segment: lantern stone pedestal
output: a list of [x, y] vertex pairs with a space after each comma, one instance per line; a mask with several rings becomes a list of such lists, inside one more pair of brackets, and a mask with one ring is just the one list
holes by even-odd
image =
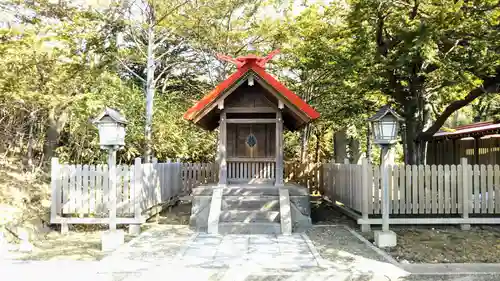
[[374, 231], [374, 237], [375, 245], [380, 248], [393, 247], [397, 245], [397, 236], [395, 232], [390, 230], [385, 230], [387, 231]]
[[116, 229], [118, 230], [112, 230], [104, 231], [101, 236], [101, 250], [105, 252], [110, 251], [116, 250], [119, 247], [124, 244], [125, 240], [124, 242], [125, 235], [124, 231], [120, 229]]

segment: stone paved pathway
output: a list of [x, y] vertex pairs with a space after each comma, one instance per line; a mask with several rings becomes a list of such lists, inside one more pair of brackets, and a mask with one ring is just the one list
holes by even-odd
[[264, 269], [279, 269], [298, 270], [305, 268], [318, 267], [320, 262], [312, 244], [312, 251], [303, 234], [295, 234], [290, 236], [262, 235], [232, 235], [220, 236], [205, 234], [197, 234], [179, 253], [176, 259], [176, 264], [188, 267], [213, 268], [219, 268], [243, 266], [250, 267], [258, 267]]
[[100, 272], [105, 273], [115, 273], [140, 272], [148, 269], [155, 265], [167, 263], [171, 262], [175, 259], [176, 255], [191, 238], [196, 234], [186, 226], [182, 225], [176, 226], [158, 225], [144, 232], [139, 236], [101, 260], [100, 265]]
[[297, 234], [290, 236], [250, 235], [239, 235], [217, 236], [193, 233], [184, 226], [164, 226], [160, 225], [144, 232], [138, 237], [99, 262], [71, 261], [58, 261], [32, 262], [0, 261], [0, 276], [10, 276], [9, 280], [24, 281], [43, 280], [43, 276], [50, 276], [50, 280], [101, 281], [140, 281], [163, 280], [228, 281], [350, 281], [466, 281], [488, 281], [499, 280], [497, 275], [465, 275], [443, 276], [437, 275], [403, 276], [407, 274], [399, 268], [380, 259], [348, 232], [333, 226], [327, 232], [324, 228], [314, 229], [305, 234]]
[[[124, 247], [118, 250], [101, 262], [101, 274], [108, 273], [112, 281], [132, 281], [161, 279], [166, 276], [172, 279], [228, 281], [285, 280], [358, 280], [387, 281], [386, 272], [393, 271], [393, 275], [403, 274], [399, 268], [385, 262], [349, 254], [350, 246], [355, 247], [354, 254], [362, 250], [359, 243], [349, 243], [338, 249], [334, 247], [327, 249], [321, 247], [321, 251], [330, 259], [323, 259], [318, 252], [307, 234], [295, 234], [290, 236], [274, 235], [228, 235], [224, 236], [194, 233], [182, 227], [176, 228], [160, 227], [147, 231]], [[346, 236], [351, 234], [345, 231], [339, 233]], [[340, 239], [338, 236], [325, 239]], [[327, 255], [334, 252], [334, 256]]]

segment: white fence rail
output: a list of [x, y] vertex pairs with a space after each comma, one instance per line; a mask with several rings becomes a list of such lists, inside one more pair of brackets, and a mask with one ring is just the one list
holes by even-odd
[[[82, 165], [60, 164], [58, 158], [52, 158], [51, 184], [52, 192], [51, 223], [94, 224], [104, 224], [109, 222], [109, 173], [107, 165]], [[178, 162], [157, 163], [157, 162], [141, 164], [141, 159], [137, 157], [133, 165], [117, 165], [117, 180], [117, 224], [136, 224], [144, 222], [144, 212], [152, 207], [169, 200], [181, 194], [183, 190], [182, 164]]]
[[[461, 165], [398, 165], [389, 168], [390, 220], [391, 224], [467, 224], [500, 223], [500, 165], [469, 165], [464, 158]], [[143, 223], [145, 211], [177, 196], [189, 194], [198, 184], [215, 183], [218, 179], [218, 165], [214, 163], [188, 163], [172, 162], [143, 164], [140, 159], [136, 159], [133, 165], [121, 165], [117, 167], [117, 223], [122, 224]], [[361, 165], [347, 163], [342, 164], [336, 163], [327, 163], [311, 165], [288, 163], [285, 169], [285, 178], [318, 190], [333, 201], [341, 202], [362, 225], [380, 224], [382, 200], [381, 174], [379, 167], [370, 165], [366, 161]], [[78, 165], [60, 164], [55, 157], [52, 162], [52, 200], [51, 223], [108, 223], [108, 169], [106, 165]], [[228, 170], [230, 178], [245, 177], [245, 171], [253, 177], [273, 178], [275, 167], [263, 164], [254, 170], [260, 173], [253, 173], [253, 168], [234, 164]]]
[[[467, 224], [500, 223], [500, 165], [468, 165], [466, 159], [462, 159], [462, 165], [395, 165], [388, 168], [389, 178], [388, 182], [390, 223], [403, 224]], [[367, 164], [358, 165], [346, 163], [342, 164], [334, 163], [324, 163], [322, 167], [322, 182], [321, 186], [324, 194], [330, 199], [341, 203], [351, 211], [351, 215], [357, 218], [359, 224], [380, 224], [382, 220], [378, 217], [381, 213], [382, 199], [381, 175], [380, 167]]]

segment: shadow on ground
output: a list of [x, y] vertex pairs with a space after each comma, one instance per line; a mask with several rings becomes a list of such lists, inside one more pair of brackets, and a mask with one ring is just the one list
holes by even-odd
[[189, 220], [191, 213], [191, 207], [192, 205], [190, 201], [178, 200], [174, 205], [167, 208], [158, 214], [159, 215], [154, 216], [148, 220], [148, 223], [154, 223], [172, 225], [189, 225]]
[[[37, 261], [46, 260], [70, 260], [93, 261], [102, 259], [107, 253], [101, 251], [101, 231], [87, 231], [85, 232], [71, 232], [65, 235], [62, 235], [56, 232], [53, 232], [49, 234], [43, 239], [34, 242], [35, 250], [30, 253], [19, 253], [15, 254], [15, 258], [21, 260], [33, 260]], [[125, 237], [125, 242], [129, 241], [134, 237], [127, 235]]]

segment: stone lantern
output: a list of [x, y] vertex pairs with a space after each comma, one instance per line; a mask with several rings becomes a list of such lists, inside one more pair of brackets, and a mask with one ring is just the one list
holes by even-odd
[[106, 107], [104, 111], [94, 120], [94, 124], [96, 124], [98, 128], [99, 132], [99, 143], [102, 149], [109, 149], [109, 147], [117, 148], [125, 146], [125, 128], [128, 122], [125, 117], [116, 110]]
[[395, 232], [389, 230], [389, 193], [388, 188], [389, 178], [387, 166], [392, 165], [393, 160], [389, 160], [391, 146], [397, 142], [397, 140], [400, 124], [404, 119], [387, 105], [378, 110], [372, 117], [368, 118], [368, 120], [371, 124], [374, 139], [374, 143], [380, 145], [382, 151], [381, 156], [382, 192], [382, 231], [375, 231], [374, 236], [376, 245], [380, 247], [392, 247], [397, 245], [397, 238]]
[[374, 139], [374, 143], [381, 145], [390, 145], [394, 144], [397, 140], [400, 124], [404, 119], [387, 105], [380, 109], [377, 113], [368, 119], [369, 122], [371, 122]]
[[114, 109], [106, 107], [102, 113], [92, 122], [97, 125], [99, 132], [99, 142], [101, 149], [108, 149], [109, 187], [109, 231], [102, 233], [102, 251], [109, 251], [114, 250], [124, 243], [124, 232], [121, 230], [117, 230], [117, 222], [116, 217], [117, 209], [116, 198], [117, 200], [116, 181], [116, 151], [125, 145], [125, 128], [127, 124], [126, 118], [118, 111]]

